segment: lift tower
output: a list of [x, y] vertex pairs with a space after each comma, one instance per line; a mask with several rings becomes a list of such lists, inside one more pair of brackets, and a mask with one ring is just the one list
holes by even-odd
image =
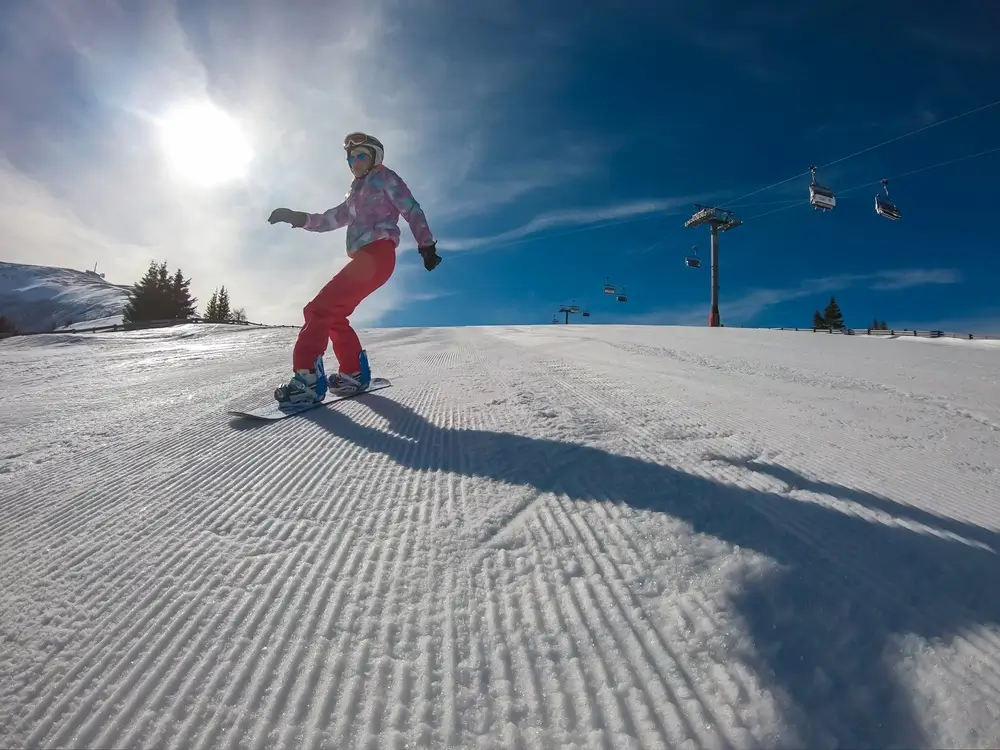
[[568, 305], [562, 305], [557, 312], [565, 314], [565, 324], [568, 324], [569, 314], [575, 314], [580, 312], [580, 307], [574, 304]]
[[717, 327], [721, 326], [718, 299], [719, 288], [718, 279], [718, 236], [720, 232], [725, 232], [738, 226], [743, 222], [730, 211], [716, 207], [703, 206], [696, 204], [697, 212], [683, 225], [687, 228], [696, 227], [706, 224], [710, 226], [711, 238], [711, 309], [709, 319], [709, 327]]

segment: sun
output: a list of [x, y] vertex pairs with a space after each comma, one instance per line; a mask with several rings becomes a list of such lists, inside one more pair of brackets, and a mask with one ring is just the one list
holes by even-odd
[[238, 124], [222, 110], [210, 103], [183, 104], [172, 109], [158, 120], [162, 144], [171, 168], [179, 177], [203, 186], [212, 186], [243, 177], [253, 157], [253, 152], [248, 138]]

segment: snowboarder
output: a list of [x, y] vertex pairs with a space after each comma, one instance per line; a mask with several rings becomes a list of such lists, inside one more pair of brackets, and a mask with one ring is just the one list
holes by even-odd
[[[292, 355], [293, 376], [288, 384], [277, 387], [274, 396], [280, 402], [323, 401], [327, 388], [339, 394], [355, 393], [368, 387], [371, 377], [366, 354], [348, 319], [361, 301], [387, 282], [394, 270], [400, 235], [398, 220], [401, 213], [409, 225], [426, 269], [432, 271], [442, 260], [436, 253], [436, 243], [422, 210], [404, 181], [394, 171], [383, 165], [384, 147], [379, 140], [368, 134], [357, 132], [345, 136], [344, 147], [354, 179], [344, 202], [322, 213], [314, 214], [283, 208], [273, 210], [268, 220], [271, 224], [282, 222], [313, 232], [328, 232], [347, 226], [346, 244], [349, 261], [304, 308], [304, 324], [299, 333]], [[331, 340], [339, 371], [327, 380], [323, 363], [327, 337]]]

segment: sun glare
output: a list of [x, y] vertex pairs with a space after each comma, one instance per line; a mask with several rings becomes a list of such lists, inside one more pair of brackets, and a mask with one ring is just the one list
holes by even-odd
[[253, 153], [248, 139], [237, 123], [223, 111], [212, 104], [201, 103], [179, 106], [169, 111], [159, 122], [163, 146], [172, 169], [179, 177], [204, 186], [216, 185], [244, 176], [253, 157]]

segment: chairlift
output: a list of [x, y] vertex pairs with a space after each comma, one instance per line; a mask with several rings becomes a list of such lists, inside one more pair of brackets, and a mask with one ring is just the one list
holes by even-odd
[[701, 267], [701, 262], [697, 255], [697, 245], [692, 246], [693, 254], [690, 256], [686, 257], [685, 262], [688, 267], [697, 269]]
[[585, 310], [582, 312], [582, 316], [585, 317], [590, 317], [591, 313], [590, 314], [589, 310]]
[[882, 178], [881, 183], [885, 191], [885, 198], [876, 193], [875, 198], [875, 209], [877, 214], [885, 218], [892, 220], [899, 220], [901, 217], [897, 207], [891, 202], [887, 185], [889, 180]]
[[836, 204], [836, 199], [832, 190], [826, 187], [819, 185], [816, 181], [816, 167], [811, 165], [810, 170], [812, 177], [812, 181], [809, 188], [810, 192], [810, 203], [815, 210], [830, 210], [834, 208]]
[[623, 287], [620, 292], [617, 296], [617, 301], [623, 303], [627, 302], [627, 297], [625, 288]]
[[616, 292], [616, 288], [611, 283], [609, 278], [607, 278], [603, 289], [604, 293], [610, 295], [614, 295]]
[[559, 319], [557, 315], [553, 315], [553, 317], [551, 323], [553, 324], [557, 324], [559, 323]]

